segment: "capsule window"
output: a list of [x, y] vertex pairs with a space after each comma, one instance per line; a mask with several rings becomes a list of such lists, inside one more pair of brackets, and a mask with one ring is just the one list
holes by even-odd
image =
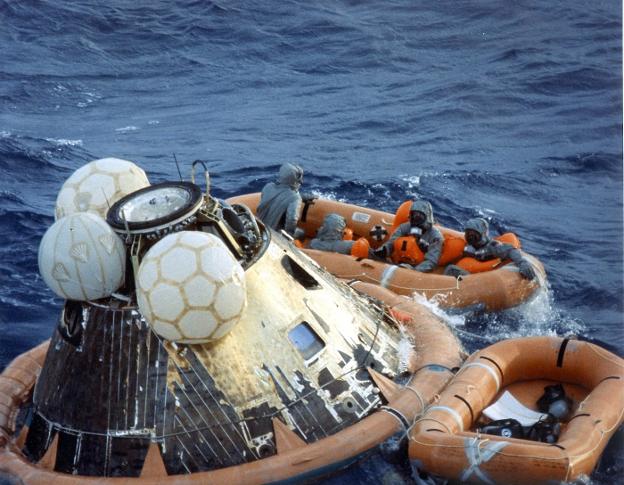
[[293, 259], [290, 256], [286, 255], [282, 259], [282, 265], [295, 280], [307, 289], [313, 289], [320, 288], [320, 285], [316, 279], [309, 272]]
[[325, 345], [323, 341], [310, 326], [307, 322], [304, 321], [289, 331], [288, 335], [289, 339], [301, 354], [305, 360], [309, 360], [311, 358], [323, 349]]

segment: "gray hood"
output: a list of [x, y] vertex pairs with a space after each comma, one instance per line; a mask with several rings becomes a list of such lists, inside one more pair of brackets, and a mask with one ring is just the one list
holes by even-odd
[[430, 228], [434, 224], [434, 220], [432, 207], [430, 203], [426, 201], [422, 200], [416, 200], [412, 202], [410, 212], [414, 212], [416, 211], [424, 213], [426, 216], [426, 223]]
[[290, 163], [286, 163], [281, 166], [279, 171], [278, 182], [280, 185], [284, 185], [293, 189], [294, 190], [298, 190], [301, 185], [303, 177], [303, 169], [298, 165]]
[[472, 218], [466, 222], [464, 228], [465, 230], [469, 229], [477, 231], [481, 235], [481, 239], [479, 245], [481, 247], [489, 242], [490, 238], [488, 232], [489, 227], [488, 223], [485, 219], [481, 218]]
[[344, 218], [337, 214], [331, 213], [326, 215], [316, 237], [324, 241], [335, 240], [342, 240], [344, 230], [346, 226], [346, 222]]

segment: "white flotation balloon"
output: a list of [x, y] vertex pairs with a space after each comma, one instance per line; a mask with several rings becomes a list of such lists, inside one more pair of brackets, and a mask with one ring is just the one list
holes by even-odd
[[116, 158], [105, 158], [90, 162], [77, 170], [66, 180], [59, 193], [56, 202], [55, 215], [57, 220], [65, 216], [79, 212], [88, 212], [97, 214], [105, 219], [108, 208], [124, 196], [150, 185], [145, 172], [134, 163]]
[[126, 256], [124, 244], [107, 223], [98, 215], [87, 213], [76, 213], [56, 221], [45, 233], [39, 247], [38, 263], [41, 275], [52, 291], [62, 298], [82, 301], [99, 299], [109, 296], [123, 284], [124, 280]]
[[165, 237], [153, 246], [143, 258], [138, 272], [137, 297], [139, 309], [155, 332], [166, 340], [184, 343], [203, 343], [217, 340], [229, 332], [240, 319], [246, 304], [246, 290], [244, 270], [219, 238], [211, 234], [192, 231], [182, 231]]

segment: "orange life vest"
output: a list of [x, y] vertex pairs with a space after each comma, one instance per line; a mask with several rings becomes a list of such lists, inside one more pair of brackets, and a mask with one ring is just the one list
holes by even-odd
[[393, 251], [391, 257], [392, 261], [396, 264], [406, 263], [412, 265], [416, 265], [420, 263], [424, 260], [424, 254], [420, 248], [415, 237], [411, 236], [403, 236], [395, 239], [393, 246]]
[[[418, 244], [416, 240], [413, 236], [404, 236], [396, 239], [393, 246], [393, 252], [391, 258], [395, 264], [407, 263], [413, 265], [418, 264], [423, 261], [425, 256]], [[438, 264], [441, 266], [446, 265], [462, 257], [465, 244], [464, 239], [451, 234], [443, 233], [444, 238], [441, 255]]]
[[[402, 241], [404, 238], [399, 238], [395, 241], [393, 249], [392, 259], [395, 264], [408, 263], [413, 265], [418, 264], [424, 260], [424, 253], [422, 252], [412, 236], [405, 236], [405, 240], [410, 238], [413, 242], [407, 241], [405, 246]], [[438, 265], [443, 266], [458, 260], [462, 257], [465, 244], [463, 237], [443, 232], [444, 240], [440, 259]], [[389, 233], [391, 236], [402, 223], [409, 222], [410, 212], [412, 201], [408, 200], [401, 204], [397, 210]], [[402, 242], [397, 244], [398, 240]]]
[[[472, 257], [464, 257], [457, 262], [456, 265], [465, 270], [471, 273], [478, 273], [492, 270], [507, 263], [504, 261], [499, 258], [495, 258], [485, 261], [480, 261]], [[521, 246], [520, 241], [516, 235], [512, 233], [506, 233], [494, 238], [494, 239], [503, 243], [509, 244], [518, 250]]]

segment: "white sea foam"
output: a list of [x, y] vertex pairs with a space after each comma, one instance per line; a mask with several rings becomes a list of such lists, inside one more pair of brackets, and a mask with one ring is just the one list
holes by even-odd
[[421, 182], [421, 176], [419, 175], [404, 175], [400, 177], [407, 182], [408, 189], [413, 189], [419, 187]]
[[439, 306], [440, 298], [436, 298], [428, 299], [423, 295], [419, 293], [414, 293], [411, 298], [417, 303], [421, 304], [442, 320], [448, 325], [454, 328], [463, 327], [465, 324], [465, 316], [460, 314], [450, 314], [445, 311]]
[[526, 303], [510, 310], [510, 316], [516, 316], [520, 322], [514, 336], [545, 335], [578, 334], [582, 334], [585, 329], [582, 323], [575, 319], [563, 315], [555, 306], [549, 284], [545, 284], [535, 297]]
[[136, 131], [139, 129], [138, 127], [133, 125], [129, 125], [129, 126], [118, 128], [115, 129], [116, 132], [121, 133], [125, 133], [129, 132]]
[[84, 142], [80, 139], [75, 140], [69, 139], [63, 139], [45, 138], [45, 140], [59, 146], [82, 146]]
[[312, 190], [311, 193], [316, 197], [332, 200], [345, 203], [348, 201], [345, 198], [337, 196], [336, 192], [332, 191], [326, 191]]
[[409, 338], [405, 333], [399, 342], [398, 346], [399, 370], [400, 373], [408, 369], [409, 365], [409, 361], [411, 356], [414, 351], [413, 345]]

